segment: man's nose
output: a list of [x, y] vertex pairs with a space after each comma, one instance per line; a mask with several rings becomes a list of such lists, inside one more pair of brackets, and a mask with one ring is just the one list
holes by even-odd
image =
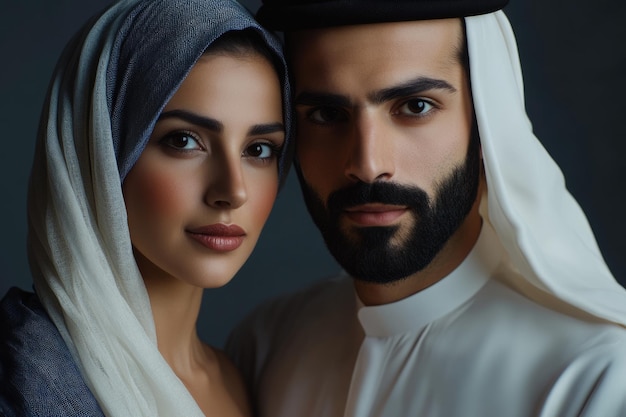
[[381, 117], [375, 114], [364, 112], [357, 116], [352, 132], [345, 168], [345, 174], [350, 180], [371, 183], [378, 180], [386, 180], [391, 178], [395, 171], [395, 163], [392, 150], [390, 132]]

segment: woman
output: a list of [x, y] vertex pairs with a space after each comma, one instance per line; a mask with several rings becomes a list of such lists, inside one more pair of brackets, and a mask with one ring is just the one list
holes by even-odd
[[249, 256], [288, 169], [290, 121], [288, 110], [286, 70], [277, 41], [256, 24], [248, 12], [233, 0], [134, 0], [117, 2], [87, 24], [67, 46], [52, 81], [42, 118], [29, 189], [29, 254], [36, 295], [13, 289], [1, 302], [0, 313], [0, 415], [89, 415], [140, 416], [250, 415], [250, 409], [238, 373], [221, 352], [202, 343], [194, 331], [203, 289], [225, 285]]

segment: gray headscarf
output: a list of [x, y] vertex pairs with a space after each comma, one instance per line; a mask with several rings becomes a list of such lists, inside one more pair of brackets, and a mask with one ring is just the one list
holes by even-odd
[[[290, 138], [291, 124], [287, 73], [278, 40], [261, 28], [246, 9], [233, 0], [124, 0], [115, 3], [90, 21], [69, 43], [57, 66], [43, 110], [29, 188], [28, 214], [29, 230], [28, 249], [35, 290], [70, 349], [88, 385], [106, 414], [118, 416], [196, 416], [202, 414], [192, 397], [159, 353], [148, 296], [133, 257], [121, 187], [121, 183], [142, 152], [161, 111], [205, 49], [224, 32], [249, 28], [259, 33], [275, 56], [284, 90], [286, 138]], [[279, 161], [279, 173], [283, 180], [288, 170], [292, 146], [287, 141]]]

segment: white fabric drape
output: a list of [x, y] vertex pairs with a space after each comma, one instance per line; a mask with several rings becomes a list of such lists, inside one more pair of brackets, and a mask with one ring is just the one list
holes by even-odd
[[[33, 169], [29, 199], [29, 226], [34, 236], [29, 236], [31, 260], [36, 290], [60, 332], [79, 361], [79, 367], [105, 414], [113, 416], [202, 416], [198, 406], [158, 351], [148, 296], [133, 258], [117, 165], [114, 153], [106, 97], [106, 70], [110, 48], [115, 33], [112, 29], [123, 22], [125, 14], [121, 12], [130, 2], [122, 2], [104, 14], [90, 31], [80, 55], [70, 58], [80, 60], [75, 81], [66, 78], [63, 68], [57, 73], [51, 86], [47, 122], [39, 133], [47, 139], [38, 144]], [[93, 55], [100, 53], [96, 45], [105, 42], [101, 57], [95, 59]], [[80, 140], [85, 136], [98, 138], [85, 143]], [[66, 88], [68, 82], [75, 82], [77, 88]]]
[[[123, 163], [132, 166], [149, 137], [116, 138], [112, 127], [111, 92], [122, 82], [128, 84], [148, 74], [132, 74], [144, 58], [148, 67], [156, 67], [160, 79], [143, 82], [152, 97], [158, 88], [169, 89], [159, 93], [163, 98], [145, 107], [158, 110], [141, 119], [155, 122], [160, 110], [196, 60], [213, 40], [226, 31], [252, 27], [261, 33], [273, 50], [278, 51], [279, 43], [259, 27], [247, 11], [236, 2], [228, 0], [182, 0], [158, 1], [124, 0], [114, 4], [91, 22], [72, 40], [60, 60], [52, 81], [43, 113], [30, 181], [28, 209], [29, 229], [29, 256], [36, 292], [71, 351], [86, 381], [106, 415], [123, 417], [136, 416], [199, 416], [204, 415], [184, 385], [168, 365], [157, 349], [155, 328], [148, 296], [133, 256], [120, 180], [120, 164], [114, 148], [125, 140], [135, 141], [128, 148], [137, 155], [122, 154]], [[137, 48], [138, 54], [130, 50], [131, 64], [110, 59], [118, 48]], [[159, 33], [132, 33], [136, 16], [140, 16], [142, 24], [152, 24]], [[158, 44], [129, 45], [125, 33], [131, 33], [135, 38], [150, 37], [158, 40]], [[135, 117], [146, 108], [123, 108], [120, 118]], [[119, 62], [125, 77], [122, 81], [111, 79], [118, 71]], [[138, 126], [149, 135], [150, 125]], [[116, 105], [124, 105], [125, 96], [121, 95]], [[159, 55], [155, 50], [170, 52], [167, 56]], [[163, 87], [167, 76], [173, 84]]]
[[475, 110], [479, 128], [488, 187], [488, 218], [494, 227], [514, 266], [520, 273], [518, 281], [511, 283], [535, 297], [553, 297], [595, 317], [622, 325], [626, 324], [626, 292], [615, 280], [603, 259], [585, 215], [567, 189], [560, 169], [534, 135], [524, 107], [524, 88], [515, 37], [506, 16], [500, 12], [465, 18], [470, 60], [471, 81]]

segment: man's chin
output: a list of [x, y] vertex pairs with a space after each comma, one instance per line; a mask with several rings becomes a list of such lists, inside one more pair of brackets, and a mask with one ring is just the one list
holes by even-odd
[[[423, 267], [422, 262], [406, 254], [411, 253], [407, 245], [391, 245], [391, 238], [394, 234], [394, 230], [379, 230], [380, 233], [361, 234], [355, 238], [343, 235], [341, 239], [331, 239], [326, 242], [329, 249], [334, 258], [342, 267], [347, 272], [355, 279], [360, 281], [381, 284], [392, 284], [405, 279]], [[342, 240], [342, 244], [338, 244], [338, 240]]]
[[353, 246], [355, 251], [362, 253], [370, 249], [377, 251], [381, 251], [390, 246], [392, 242], [397, 240], [396, 235], [399, 229], [398, 226], [381, 226], [369, 227], [348, 225], [344, 225], [338, 229], [339, 240], [346, 244]]

